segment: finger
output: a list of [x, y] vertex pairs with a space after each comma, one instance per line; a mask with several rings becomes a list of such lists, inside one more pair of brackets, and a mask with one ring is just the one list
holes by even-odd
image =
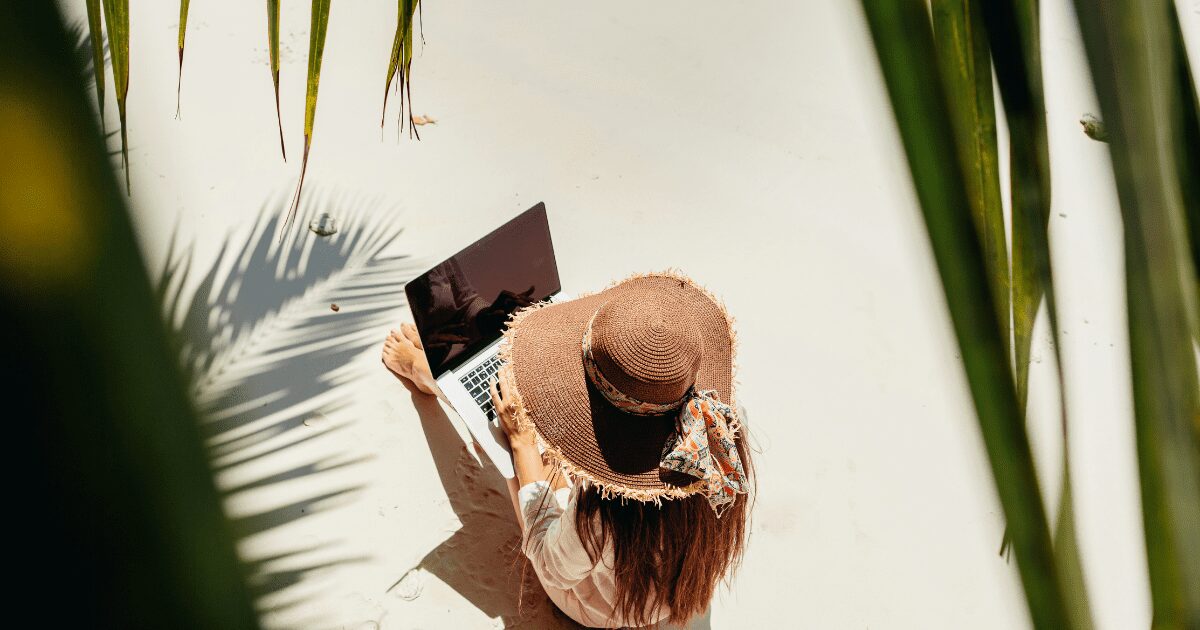
[[502, 370], [498, 373], [499, 385], [499, 390], [503, 399], [509, 402], [512, 398], [511, 393], [511, 384], [507, 374], [507, 370]]
[[516, 392], [515, 376], [511, 367], [511, 366], [507, 365], [501, 370], [502, 376], [506, 384], [505, 391], [505, 395], [508, 396], [508, 392]]
[[498, 419], [502, 429], [506, 426], [506, 422], [507, 414], [504, 408], [504, 404], [498, 391], [496, 382], [493, 380], [489, 382], [489, 392], [496, 419]]
[[501, 396], [497, 388], [496, 380], [489, 380], [488, 387], [493, 407], [498, 410], [502, 409], [501, 400]]

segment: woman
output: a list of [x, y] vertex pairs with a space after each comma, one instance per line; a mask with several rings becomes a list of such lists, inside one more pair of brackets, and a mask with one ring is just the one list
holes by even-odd
[[[665, 620], [679, 625], [706, 611], [717, 585], [738, 564], [746, 541], [752, 469], [745, 434], [734, 406], [734, 335], [730, 319], [716, 299], [683, 275], [667, 273], [632, 277], [598, 293], [558, 304], [539, 304], [518, 312], [508, 326], [501, 352], [505, 365], [492, 389], [493, 403], [512, 448], [524, 550], [551, 600], [570, 617], [584, 625], [602, 627], [645, 626]], [[408, 327], [385, 343], [384, 362], [428, 393], [437, 393], [432, 378], [422, 371], [415, 331]]]

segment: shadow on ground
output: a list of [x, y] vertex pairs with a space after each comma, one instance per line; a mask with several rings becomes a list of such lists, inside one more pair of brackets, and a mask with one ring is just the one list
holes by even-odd
[[[176, 251], [177, 243], [172, 243], [158, 283], [160, 298], [204, 421], [202, 427], [218, 484], [231, 515], [234, 534], [242, 541], [352, 500], [360, 485], [312, 484], [323, 489], [294, 497], [297, 479], [318, 480], [321, 475], [356, 467], [366, 459], [328, 448], [331, 436], [352, 424], [351, 414], [338, 414], [352, 403], [347, 387], [338, 387], [362, 377], [353, 359], [377, 341], [378, 332], [404, 303], [403, 284], [421, 270], [408, 256], [386, 255], [385, 250], [401, 234], [395, 210], [377, 199], [366, 199], [310, 185], [292, 228], [281, 241], [278, 233], [289, 199], [282, 193], [264, 203], [250, 232], [231, 230], [210, 268], [194, 270], [192, 248]], [[279, 612], [299, 603], [303, 598], [280, 599], [278, 594], [314, 573], [361, 559], [336, 555], [337, 539], [295, 548], [265, 557], [245, 558], [252, 591], [263, 612]], [[230, 510], [231, 501], [287, 484], [289, 500], [264, 510]], [[306, 228], [311, 219], [325, 212], [337, 219], [339, 232], [321, 237]]]
[[[459, 530], [424, 557], [418, 564], [400, 577], [389, 590], [405, 598], [419, 594], [421, 572], [432, 573], [490, 617], [500, 619], [504, 628], [583, 628], [553, 606], [538, 582], [536, 576], [520, 551], [521, 533], [505, 480], [486, 455], [473, 456], [461, 439], [437, 398], [417, 392], [406, 382], [442, 484], [453, 510], [462, 524]], [[690, 630], [710, 629], [710, 613], [706, 613], [685, 626]], [[683, 630], [662, 623], [657, 630]]]
[[[379, 200], [339, 193], [311, 182], [290, 232], [278, 238], [289, 196], [281, 193], [263, 204], [250, 231], [231, 229], [213, 263], [202, 270], [193, 269], [193, 250], [172, 244], [158, 282], [160, 298], [204, 421], [203, 428], [214, 471], [240, 542], [355, 500], [361, 485], [320, 483], [322, 476], [352, 470], [366, 461], [335, 446], [342, 443], [328, 438], [351, 427], [361, 407], [348, 414], [354, 383], [379, 364], [353, 360], [378, 342], [378, 331], [393, 325], [397, 310], [405, 306], [403, 283], [425, 270], [419, 261], [385, 252], [401, 233], [394, 210]], [[552, 605], [519, 551], [520, 534], [505, 481], [488, 459], [470, 454], [441, 406], [430, 396], [412, 395], [442, 486], [462, 527], [407, 571], [400, 570], [387, 592], [406, 600], [419, 597], [422, 575], [433, 574], [486, 615], [509, 628], [580, 628]], [[337, 538], [296, 545], [266, 556], [243, 557], [254, 596], [262, 613], [282, 614], [306, 601], [302, 589], [290, 589], [322, 571], [367, 559], [339, 554]], [[229, 509], [230, 505], [251, 494], [290, 497], [265, 509]], [[337, 219], [339, 232], [323, 238], [306, 229], [310, 221], [325, 212]], [[707, 614], [688, 628], [709, 628]], [[299, 480], [311, 490], [294, 495]]]
[[505, 628], [581, 628], [551, 604], [519, 549], [521, 535], [505, 480], [486, 456], [475, 458], [464, 443], [436, 398], [414, 392], [412, 397], [442, 485], [452, 508], [461, 523], [460, 529], [425, 556], [417, 565], [401, 575], [389, 590], [402, 596], [418, 592], [423, 573], [430, 573], [451, 587], [489, 617], [499, 619]]

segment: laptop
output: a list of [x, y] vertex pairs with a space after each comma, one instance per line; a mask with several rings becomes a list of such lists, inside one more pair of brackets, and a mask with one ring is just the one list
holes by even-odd
[[514, 477], [510, 451], [492, 405], [488, 384], [500, 367], [498, 350], [509, 315], [521, 308], [540, 301], [563, 299], [557, 267], [544, 203], [540, 202], [405, 285], [405, 292], [433, 375], [448, 401], [463, 419], [468, 429], [501, 474], [508, 478]]

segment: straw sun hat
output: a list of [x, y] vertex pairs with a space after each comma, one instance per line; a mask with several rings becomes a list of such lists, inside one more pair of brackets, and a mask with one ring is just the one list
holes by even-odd
[[746, 479], [734, 442], [739, 425], [734, 405], [734, 334], [731, 320], [717, 299], [681, 273], [665, 272], [630, 277], [602, 291], [561, 303], [535, 305], [515, 313], [506, 331], [501, 356], [511, 376], [519, 426], [534, 428], [541, 445], [559, 462], [568, 477], [599, 487], [603, 495], [652, 502], [704, 493], [718, 514], [746, 489]]

